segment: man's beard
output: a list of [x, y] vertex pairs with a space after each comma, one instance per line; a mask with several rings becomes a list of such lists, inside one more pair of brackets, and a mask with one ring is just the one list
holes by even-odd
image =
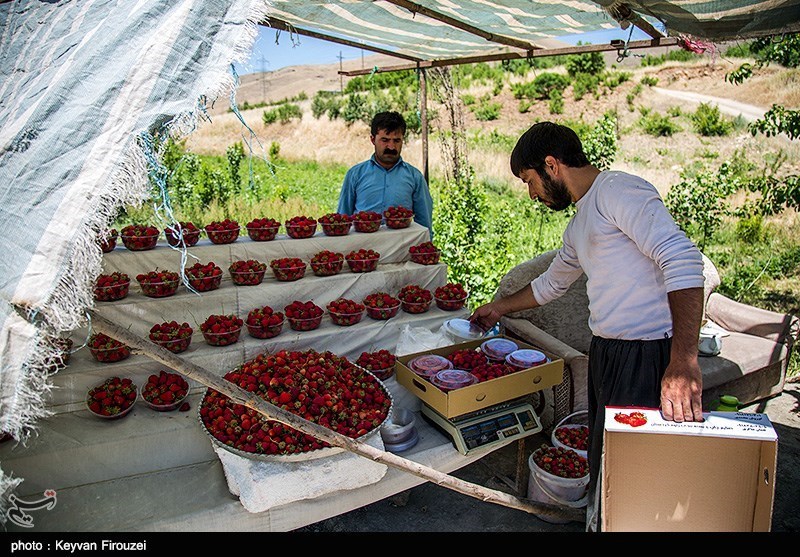
[[545, 192], [546, 205], [551, 209], [555, 211], [562, 211], [569, 207], [572, 203], [572, 198], [566, 186], [562, 180], [558, 180], [551, 178], [545, 171], [538, 174], [540, 174]]

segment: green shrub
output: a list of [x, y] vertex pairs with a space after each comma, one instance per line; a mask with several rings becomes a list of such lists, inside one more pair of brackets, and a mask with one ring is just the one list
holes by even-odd
[[752, 56], [750, 48], [749, 42], [743, 42], [729, 47], [725, 49], [723, 56], [727, 58], [747, 58]]
[[279, 157], [280, 151], [280, 145], [278, 142], [274, 141], [270, 143], [269, 152], [269, 156], [270, 160], [275, 160]]
[[723, 118], [718, 107], [707, 103], [701, 103], [694, 113], [690, 117], [695, 131], [704, 136], [726, 136], [733, 128], [733, 124], [728, 120]]
[[264, 111], [262, 115], [262, 120], [265, 125], [273, 124], [277, 121], [278, 117], [277, 110], [273, 109], [268, 111]]
[[532, 81], [525, 83], [512, 85], [512, 91], [516, 99], [523, 99], [523, 98], [544, 100], [548, 99], [552, 90], [558, 90], [562, 91], [569, 85], [570, 81], [569, 77], [564, 75], [551, 72], [543, 72]]
[[598, 75], [605, 70], [605, 60], [602, 53], [598, 52], [593, 52], [576, 55], [569, 55], [565, 63], [565, 67], [569, 75], [574, 77], [579, 74]]
[[754, 214], [749, 216], [741, 218], [736, 222], [735, 234], [738, 239], [745, 242], [754, 243], [760, 241], [763, 236], [763, 217], [759, 214]]
[[681, 130], [680, 126], [671, 120], [669, 116], [660, 114], [656, 112], [649, 112], [641, 116], [638, 122], [643, 131], [648, 134], [656, 137], [665, 136], [671, 136]]
[[530, 109], [532, 105], [531, 101], [527, 100], [528, 99], [524, 99], [519, 102], [518, 109], [519, 113], [527, 113]]
[[610, 89], [614, 89], [623, 83], [627, 81], [632, 77], [632, 73], [623, 71], [621, 72], [615, 72], [609, 71], [604, 74], [603, 80], [603, 84]]
[[476, 99], [474, 95], [470, 94], [464, 94], [460, 97], [465, 106], [470, 106], [475, 104], [476, 103]]
[[549, 109], [551, 114], [563, 114], [564, 104], [563, 96], [561, 90], [557, 89], [550, 90], [549, 99]]
[[573, 95], [575, 100], [581, 100], [587, 92], [596, 93], [599, 82], [598, 76], [586, 73], [579, 73], [574, 75], [573, 84]]
[[475, 107], [473, 111], [477, 120], [482, 121], [488, 121], [495, 120], [499, 117], [502, 106], [500, 103], [483, 101], [479, 106]]
[[675, 105], [668, 108], [666, 113], [675, 118], [679, 117], [683, 114], [682, 110], [679, 105]]
[[647, 76], [643, 76], [639, 82], [643, 85], [650, 86], [654, 86], [658, 84], [658, 80], [659, 81], [657, 77]]
[[588, 132], [583, 132], [579, 133], [582, 142], [583, 148], [589, 162], [601, 170], [606, 170], [610, 168], [616, 156], [618, 148], [617, 115], [614, 111], [609, 111], [602, 116]]

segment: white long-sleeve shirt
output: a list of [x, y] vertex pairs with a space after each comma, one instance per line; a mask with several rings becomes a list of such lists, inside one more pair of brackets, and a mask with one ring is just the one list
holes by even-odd
[[675, 223], [654, 186], [642, 178], [619, 171], [605, 171], [600, 173], [584, 196], [576, 202], [577, 212], [568, 224], [563, 236], [563, 244], [547, 271], [532, 281], [531, 286], [536, 301], [542, 305], [564, 294], [571, 284], [585, 271], [590, 314], [589, 327], [594, 335], [610, 339], [633, 340], [653, 340], [672, 336], [672, 320], [667, 295], [671, 291], [704, 286], [702, 254]]

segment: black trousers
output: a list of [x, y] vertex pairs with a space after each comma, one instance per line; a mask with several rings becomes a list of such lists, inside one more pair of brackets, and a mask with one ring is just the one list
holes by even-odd
[[588, 448], [588, 456], [590, 472], [589, 493], [589, 502], [587, 506], [587, 531], [600, 531], [600, 479], [604, 423], [606, 406], [634, 406], [659, 409], [660, 403], [661, 382], [670, 358], [671, 338], [648, 341], [635, 341], [606, 339], [594, 336], [590, 346], [588, 376], [588, 413], [590, 436]]

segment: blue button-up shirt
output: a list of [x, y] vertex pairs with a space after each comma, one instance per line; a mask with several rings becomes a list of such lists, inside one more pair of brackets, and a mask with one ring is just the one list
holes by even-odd
[[374, 154], [371, 158], [350, 168], [346, 173], [340, 193], [337, 212], [350, 215], [360, 211], [372, 211], [382, 214], [390, 206], [402, 206], [413, 210], [415, 222], [428, 228], [432, 234], [432, 200], [428, 185], [420, 170], [400, 159], [391, 169], [387, 170], [374, 160]]

